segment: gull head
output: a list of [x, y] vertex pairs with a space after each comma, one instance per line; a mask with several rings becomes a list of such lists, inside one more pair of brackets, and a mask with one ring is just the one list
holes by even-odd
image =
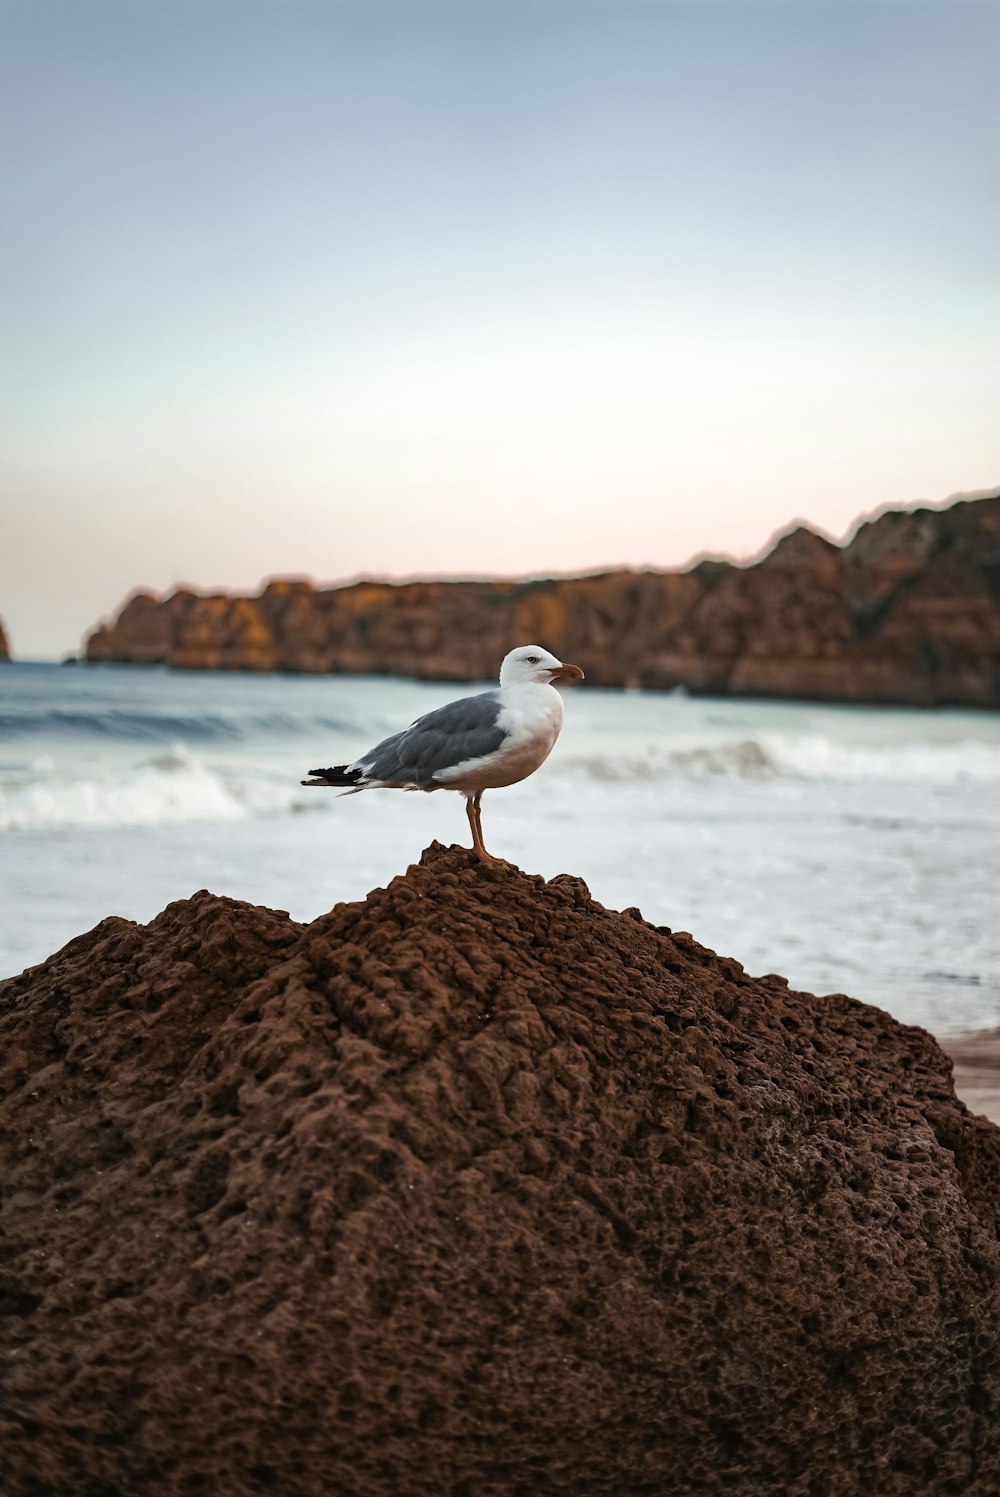
[[512, 650], [502, 661], [499, 680], [502, 687], [518, 684], [550, 684], [554, 679], [583, 680], [584, 673], [579, 666], [562, 662], [548, 651], [538, 645], [525, 645]]

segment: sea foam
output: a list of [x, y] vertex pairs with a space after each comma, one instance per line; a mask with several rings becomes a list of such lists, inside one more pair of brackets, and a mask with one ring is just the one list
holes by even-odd
[[566, 755], [562, 760], [562, 770], [611, 781], [728, 777], [753, 780], [786, 778], [813, 781], [880, 782], [947, 785], [1000, 782], [1000, 747], [972, 740], [946, 743], [912, 743], [869, 745], [847, 744], [815, 734], [791, 735], [766, 733], [730, 741], [688, 742], [630, 746], [619, 751]]
[[120, 771], [71, 773], [61, 770], [49, 755], [20, 771], [6, 776], [0, 786], [0, 831], [53, 830], [64, 828], [102, 828], [178, 824], [199, 821], [233, 821], [249, 816], [294, 810], [303, 799], [292, 773], [285, 777], [273, 770], [237, 762], [219, 767], [205, 763], [180, 745], [168, 752]]

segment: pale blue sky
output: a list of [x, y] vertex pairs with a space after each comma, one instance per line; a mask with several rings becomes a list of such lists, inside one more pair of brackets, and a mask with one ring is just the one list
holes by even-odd
[[535, 3], [199, 0], [0, 2], [2, 358], [0, 608], [20, 655], [60, 654], [135, 584], [253, 587], [268, 572], [305, 571], [317, 575], [571, 571], [621, 563], [675, 565], [704, 548], [746, 556], [797, 515], [841, 535], [858, 512], [1000, 483], [1000, 170], [995, 81], [1000, 55], [1000, 4], [796, 0], [792, 3]]

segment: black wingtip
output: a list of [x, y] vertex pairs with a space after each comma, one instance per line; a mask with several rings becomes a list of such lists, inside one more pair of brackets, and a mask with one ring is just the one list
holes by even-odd
[[299, 782], [305, 786], [331, 786], [335, 787], [356, 786], [362, 776], [362, 771], [356, 768], [352, 769], [347, 766], [337, 766], [332, 767], [313, 769], [308, 772], [312, 778]]

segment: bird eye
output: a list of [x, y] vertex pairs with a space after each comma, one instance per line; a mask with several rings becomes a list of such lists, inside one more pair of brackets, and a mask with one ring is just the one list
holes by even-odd
[[539, 663], [540, 658], [536, 655], [530, 655], [525, 657], [524, 658], [526, 663], [534, 665]]

